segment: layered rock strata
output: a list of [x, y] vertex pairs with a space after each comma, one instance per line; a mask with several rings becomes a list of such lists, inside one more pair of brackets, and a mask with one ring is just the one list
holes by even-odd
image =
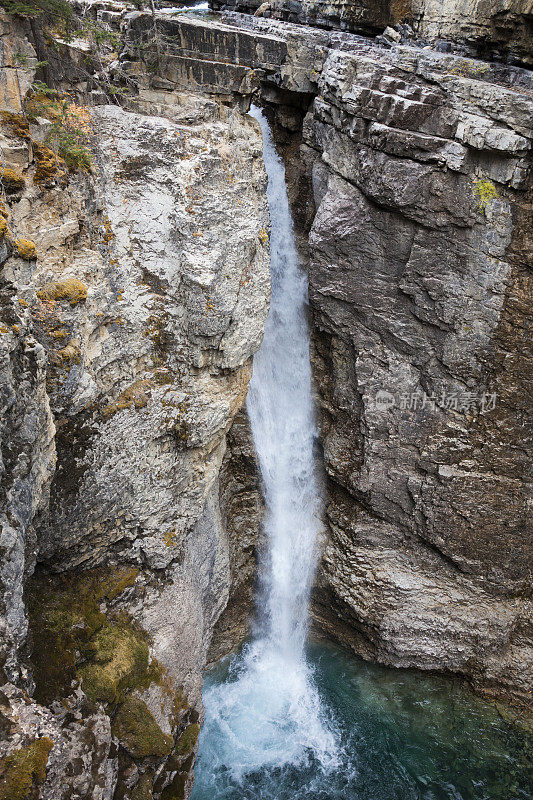
[[[229, 54], [251, 79], [240, 88], [246, 98], [256, 86], [288, 148], [289, 178], [308, 262], [314, 334], [314, 361], [321, 412], [324, 459], [329, 479], [326, 543], [314, 601], [318, 624], [364, 656], [392, 664], [466, 674], [478, 687], [526, 700], [531, 686], [530, 598], [531, 539], [528, 527], [527, 416], [531, 385], [530, 323], [531, 244], [527, 221], [531, 210], [531, 78], [528, 72], [400, 45], [385, 51], [358, 36], [314, 31], [287, 24], [227, 13], [222, 23], [211, 23], [207, 40], [203, 23], [165, 20], [169, 81], [184, 80], [173, 56], [199, 36], [203, 49], [198, 59], [211, 65], [210, 92], [239, 91], [216, 66]], [[282, 61], [272, 69], [273, 47]]]
[[215, 10], [245, 12], [268, 18], [301, 24], [370, 35], [382, 34], [387, 27], [386, 40], [393, 41], [408, 37], [422, 47], [434, 43], [444, 51], [459, 47], [468, 55], [530, 66], [533, 62], [532, 30], [533, 20], [533, 7], [529, 0], [500, 0], [496, 3], [480, 0], [372, 0], [267, 0], [211, 0], [210, 6]]
[[[4, 201], [1, 207], [0, 335], [2, 383], [2, 688], [0, 710], [5, 739], [0, 746], [0, 798], [17, 797], [20, 786], [45, 798], [188, 797], [202, 713], [200, 687], [213, 629], [234, 585], [234, 563], [241, 558], [234, 530], [227, 529], [237, 514], [241, 454], [227, 449], [227, 434], [246, 397], [253, 354], [260, 344], [269, 300], [268, 217], [260, 130], [254, 121], [198, 95], [145, 96], [136, 111], [102, 104], [83, 117], [91, 140], [92, 173], [70, 170], [43, 140], [51, 124], [43, 119], [28, 124], [8, 91], [0, 116]], [[36, 55], [29, 40], [20, 39], [29, 56], [25, 64], [29, 84]], [[256, 543], [250, 530], [244, 558], [252, 570]], [[5, 16], [1, 20], [14, 48], [18, 33]], [[253, 482], [248, 486], [248, 503], [258, 503]], [[234, 625], [245, 626], [246, 608]], [[229, 637], [220, 647], [231, 647], [236, 639]]]

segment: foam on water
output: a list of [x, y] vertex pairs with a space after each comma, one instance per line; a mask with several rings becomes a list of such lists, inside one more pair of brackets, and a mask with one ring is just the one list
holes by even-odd
[[232, 666], [227, 680], [204, 693], [206, 716], [204, 731], [215, 744], [210, 753], [212, 775], [222, 768], [237, 782], [256, 770], [306, 764], [312, 758], [325, 770], [334, 768], [338, 761], [336, 736], [332, 725], [325, 719], [313, 677], [304, 655], [310, 590], [314, 574], [316, 537], [320, 527], [321, 504], [313, 456], [313, 445], [316, 433], [312, 402], [307, 319], [307, 283], [296, 253], [293, 225], [286, 190], [284, 165], [276, 153], [268, 124], [259, 109], [252, 107], [251, 115], [260, 122], [263, 133], [263, 157], [268, 176], [267, 194], [271, 221], [271, 260], [272, 290], [271, 305], [262, 345], [254, 360], [254, 371], [246, 404], [261, 471], [266, 509], [265, 531], [269, 545], [260, 565], [261, 583], [256, 637]]

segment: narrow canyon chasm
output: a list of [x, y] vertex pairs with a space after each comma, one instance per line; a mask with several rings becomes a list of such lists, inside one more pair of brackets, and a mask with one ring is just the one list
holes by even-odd
[[[530, 760], [533, 685], [531, 429], [533, 386], [533, 196], [531, 162], [533, 124], [533, 8], [523, 0], [349, 0], [238, 0], [182, 3], [108, 0], [0, 0], [0, 800], [187, 800], [375, 800], [528, 800], [523, 778]], [[414, 785], [409, 789], [375, 787], [363, 766], [385, 756], [361, 743], [380, 739], [359, 705], [345, 724], [362, 734], [340, 748], [333, 745], [339, 730], [320, 697], [350, 706], [349, 686], [362, 687], [383, 718], [401, 701], [383, 698], [398, 674], [411, 727], [432, 728], [418, 707], [438, 687], [443, 721], [454, 701], [449, 686], [495, 715], [490, 725], [525, 749], [492, 784]], [[224, 715], [240, 691], [238, 723], [255, 747], [243, 757], [255, 777], [243, 786], [228, 767], [214, 789], [205, 770], [219, 767], [221, 731], [236, 733]], [[308, 738], [305, 785], [289, 771], [274, 791], [271, 775], [258, 777], [282, 737], [291, 758]], [[472, 710], [461, 735], [475, 739], [479, 712]], [[281, 262], [294, 272], [292, 284], [275, 273]], [[305, 409], [297, 435], [283, 427]], [[291, 705], [286, 727], [267, 727]], [[299, 701], [270, 705], [276, 691]], [[199, 744], [202, 773], [193, 789]], [[329, 769], [329, 791], [315, 781]], [[345, 753], [361, 747], [357, 766]], [[281, 665], [275, 659], [287, 647], [292, 653]]]

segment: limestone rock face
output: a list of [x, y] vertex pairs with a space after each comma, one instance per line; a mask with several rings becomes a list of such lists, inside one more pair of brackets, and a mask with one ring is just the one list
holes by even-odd
[[390, 664], [463, 673], [479, 687], [524, 701], [531, 688], [530, 574], [532, 542], [528, 526], [528, 504], [531, 493], [526, 442], [531, 386], [531, 240], [528, 226], [531, 198], [530, 155], [533, 113], [530, 76], [524, 71], [400, 45], [386, 51], [349, 34], [319, 32], [267, 19], [228, 13], [218, 31], [217, 54], [225, 41], [255, 30], [258, 38], [285, 40], [285, 60], [274, 74], [265, 58], [261, 91], [287, 158], [290, 193], [297, 217], [303, 256], [308, 262], [314, 345], [313, 359], [319, 399], [324, 462], [328, 476], [327, 535], [313, 608], [319, 625], [364, 656]]
[[[0, 345], [2, 461], [0, 467], [2, 690], [0, 697], [2, 727], [10, 734], [0, 745], [2, 791], [17, 777], [20, 764], [33, 765], [28, 778], [41, 798], [77, 797], [110, 800], [114, 796], [189, 796], [201, 717], [201, 681], [213, 630], [237, 579], [235, 562], [249, 561], [247, 579], [252, 580], [256, 528], [247, 529], [246, 555], [241, 554], [236, 527], [246, 525], [234, 506], [233, 493], [248, 492], [247, 503], [258, 506], [256, 477], [247, 476], [248, 487], [239, 487], [239, 456], [226, 447], [228, 433], [245, 400], [253, 355], [260, 345], [269, 302], [268, 214], [260, 128], [255, 121], [204, 96], [146, 91], [133, 111], [105, 104], [91, 110], [92, 174], [72, 173], [43, 143], [47, 124], [27, 123], [9, 96], [0, 123], [0, 144], [6, 157], [6, 201], [0, 207]], [[231, 650], [247, 623], [249, 588], [243, 605], [219, 652]]]
[[432, 72], [431, 85], [419, 74], [408, 77], [372, 62], [332, 52], [320, 78], [320, 92], [304, 122], [302, 147], [318, 154], [314, 160], [308, 151], [316, 210], [309, 237], [310, 298], [315, 320], [315, 367], [321, 396], [324, 457], [331, 483], [328, 510], [330, 537], [324, 553], [316, 609], [320, 621], [363, 655], [391, 664], [461, 672], [479, 683], [524, 699], [531, 686], [531, 641], [528, 590], [532, 550], [527, 518], [531, 488], [524, 446], [532, 375], [528, 340], [531, 245], [523, 228], [529, 202], [528, 156], [531, 132], [524, 113], [530, 97], [498, 86]]
[[397, 31], [392, 30], [393, 40], [405, 35], [424, 44], [440, 41], [447, 48], [455, 44], [467, 48], [468, 54], [486, 57], [489, 53], [494, 59], [527, 65], [533, 64], [533, 52], [531, 44], [531, 24], [533, 12], [530, 0], [499, 0], [493, 3], [482, 0], [349, 0], [266, 0], [211, 0], [211, 6], [217, 10], [251, 13], [261, 17], [324, 28], [337, 29], [367, 35], [385, 34], [385, 41], [391, 38], [385, 29], [390, 26], [399, 26]]

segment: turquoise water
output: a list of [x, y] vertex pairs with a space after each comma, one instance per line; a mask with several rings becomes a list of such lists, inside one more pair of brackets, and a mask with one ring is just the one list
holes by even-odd
[[492, 704], [482, 701], [456, 682], [413, 671], [401, 671], [370, 665], [326, 644], [308, 646], [307, 660], [320, 701], [322, 721], [336, 741], [336, 755], [327, 761], [316, 757], [312, 748], [300, 750], [287, 738], [288, 760], [276, 752], [268, 762], [261, 753], [262, 767], [254, 769], [248, 756], [243, 763], [243, 737], [246, 745], [246, 713], [251, 739], [255, 741], [256, 708], [236, 707], [234, 696], [231, 703], [220, 702], [234, 683], [236, 687], [242, 671], [242, 656], [234, 656], [208, 674], [204, 689], [206, 721], [202, 731], [192, 800], [530, 800], [532, 784], [532, 738], [501, 718]]

